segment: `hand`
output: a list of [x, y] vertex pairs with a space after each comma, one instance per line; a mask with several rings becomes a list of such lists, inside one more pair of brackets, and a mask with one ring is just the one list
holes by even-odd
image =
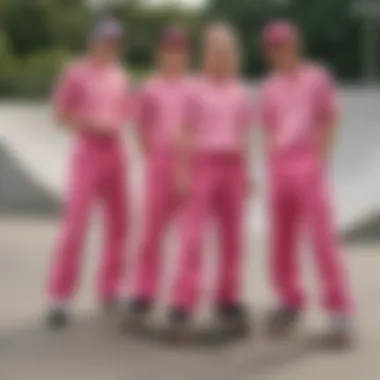
[[99, 120], [99, 118], [85, 117], [78, 117], [74, 120], [76, 121], [71, 124], [78, 126], [86, 131], [94, 132], [95, 133], [105, 135], [109, 135], [113, 133], [113, 129], [111, 124], [108, 122], [104, 120]]
[[249, 197], [253, 195], [256, 191], [256, 183], [254, 179], [247, 179], [246, 184], [246, 196]]
[[180, 198], [182, 198], [186, 196], [189, 190], [189, 176], [187, 172], [187, 171], [183, 170], [178, 170], [176, 175], [175, 178], [175, 183], [176, 191]]
[[105, 135], [109, 135], [113, 133], [113, 129], [110, 123], [105, 122], [98, 119], [95, 119], [90, 117], [86, 117], [64, 113], [58, 114], [58, 119], [71, 129], [76, 130], [81, 129], [79, 130], [89, 131]]
[[110, 124], [104, 121], [98, 120], [92, 120], [89, 125], [90, 129], [96, 133], [103, 135], [108, 135], [112, 134], [114, 130]]

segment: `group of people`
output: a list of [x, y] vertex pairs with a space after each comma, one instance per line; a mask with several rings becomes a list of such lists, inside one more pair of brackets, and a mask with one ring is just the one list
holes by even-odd
[[154, 307], [160, 278], [161, 256], [160, 247], [168, 222], [173, 218], [178, 223], [180, 240], [178, 263], [169, 304], [167, 333], [173, 338], [185, 337], [201, 295], [202, 247], [208, 219], [213, 217], [217, 223], [219, 242], [215, 313], [223, 331], [231, 337], [245, 335], [250, 329], [242, 296], [244, 255], [243, 236], [245, 200], [256, 188], [249, 171], [251, 126], [258, 124], [263, 129], [268, 177], [269, 251], [270, 278], [279, 303], [267, 318], [268, 333], [277, 336], [289, 333], [298, 325], [307, 304], [300, 275], [298, 245], [303, 229], [309, 234], [322, 290], [322, 301], [331, 322], [326, 337], [334, 344], [346, 344], [352, 336], [352, 307], [344, 260], [334, 228], [328, 189], [328, 162], [339, 114], [334, 80], [325, 67], [308, 62], [303, 55], [300, 33], [295, 25], [285, 20], [271, 22], [264, 29], [261, 37], [263, 54], [270, 68], [257, 101], [253, 99], [239, 72], [241, 53], [238, 37], [228, 25], [220, 23], [209, 24], [203, 32], [199, 73], [189, 75], [193, 53], [190, 39], [185, 30], [175, 27], [165, 28], [157, 44], [156, 73], [136, 91], [132, 91], [130, 81], [119, 60], [125, 39], [122, 26], [115, 20], [105, 20], [96, 25], [91, 34], [87, 55], [67, 68], [58, 82], [54, 97], [54, 106], [59, 121], [76, 135], [62, 229], [49, 278], [50, 309], [47, 321], [51, 327], [63, 327], [69, 322], [69, 302], [75, 292], [80, 273], [81, 253], [90, 210], [95, 201], [100, 201], [104, 209], [105, 245], [99, 271], [97, 295], [103, 308], [112, 310], [120, 304], [119, 286], [125, 275], [125, 244], [129, 228], [129, 189], [126, 173], [133, 168], [123, 147], [122, 131], [125, 124], [134, 125], [146, 165], [142, 233], [139, 249], [136, 279], [128, 297], [127, 307], [122, 308], [123, 319], [135, 327], [147, 320]]

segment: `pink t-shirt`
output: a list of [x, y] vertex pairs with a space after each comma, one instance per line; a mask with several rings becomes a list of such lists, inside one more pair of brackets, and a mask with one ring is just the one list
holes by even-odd
[[117, 64], [102, 66], [88, 59], [77, 62], [71, 65], [62, 75], [57, 84], [53, 98], [54, 106], [59, 109], [75, 113], [79, 117], [95, 119], [105, 123], [116, 133], [120, 132], [127, 118], [130, 111], [131, 103], [128, 81], [122, 67]]
[[241, 152], [244, 148], [247, 136], [247, 132], [252, 120], [252, 114], [249, 95], [243, 84], [236, 80], [233, 80], [223, 83], [214, 82], [205, 78], [199, 78], [194, 84], [187, 103], [186, 117], [188, 126], [191, 128], [194, 134], [195, 150], [202, 152], [223, 152]]
[[185, 107], [191, 84], [190, 78], [184, 78], [172, 81], [162, 77], [157, 76], [147, 81], [138, 97], [136, 108], [136, 122], [138, 127], [148, 139], [153, 149], [161, 149], [172, 148], [176, 138], [184, 124], [184, 119]]
[[337, 93], [333, 79], [327, 71], [321, 67], [305, 64], [297, 72], [290, 74], [274, 74], [267, 80], [262, 89], [260, 109], [262, 126], [269, 132], [271, 142], [269, 155], [277, 164], [300, 163], [307, 161], [314, 162], [319, 157], [318, 150], [318, 139], [323, 129], [338, 117], [338, 108]]

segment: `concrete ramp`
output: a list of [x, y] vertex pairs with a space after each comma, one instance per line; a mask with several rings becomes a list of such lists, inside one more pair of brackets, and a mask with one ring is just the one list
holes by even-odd
[[[54, 124], [50, 108], [45, 104], [9, 104], [0, 104], [1, 177], [0, 200], [0, 211], [27, 211], [32, 210], [38, 213], [54, 212], [64, 193], [71, 141], [67, 134]], [[380, 119], [380, 89], [346, 88], [341, 93], [343, 120], [336, 154], [333, 165], [333, 189], [337, 207], [336, 214], [339, 228], [347, 239], [357, 239], [363, 237], [380, 237], [380, 129], [377, 124]], [[252, 165], [260, 186], [258, 194], [248, 208], [248, 214], [250, 230], [260, 235], [266, 232], [265, 193], [265, 175], [262, 160], [261, 144], [258, 138], [256, 145], [255, 163]], [[127, 132], [126, 143], [130, 164], [130, 177], [133, 195], [137, 197], [141, 196], [141, 179], [143, 163], [131, 136]]]
[[33, 178], [16, 158], [12, 154], [4, 143], [0, 142], [0, 211], [5, 213], [48, 214], [46, 215], [56, 214], [59, 208], [59, 203], [56, 197]]

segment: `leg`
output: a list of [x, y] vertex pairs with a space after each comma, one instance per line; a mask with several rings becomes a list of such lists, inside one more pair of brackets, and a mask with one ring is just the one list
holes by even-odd
[[201, 281], [202, 255], [201, 253], [203, 241], [203, 236], [208, 216], [210, 211], [214, 180], [214, 173], [209, 168], [206, 162], [204, 164], [197, 166], [193, 181], [194, 187], [189, 196], [184, 207], [181, 226], [181, 250], [178, 271], [174, 288], [173, 306], [177, 309], [182, 310], [186, 313], [192, 313], [196, 306], [199, 296]]
[[202, 266], [202, 259], [201, 254], [204, 231], [209, 210], [209, 193], [210, 189], [207, 182], [203, 182], [199, 188], [192, 192], [184, 207], [181, 224], [181, 249], [176, 277], [173, 289], [174, 289], [173, 298], [171, 304], [171, 308], [168, 317], [168, 328], [165, 334], [165, 339], [172, 341], [185, 341], [191, 338], [189, 327], [190, 319], [196, 308], [199, 298], [201, 282]]
[[105, 217], [105, 240], [98, 280], [98, 293], [100, 301], [104, 304], [112, 303], [117, 299], [119, 287], [125, 268], [125, 242], [128, 231], [127, 214], [128, 216], [128, 198], [126, 182], [125, 167], [122, 162], [118, 162], [112, 170], [112, 172], [109, 176], [105, 177], [102, 186], [101, 197], [103, 197]]
[[304, 305], [304, 299], [303, 290], [301, 284], [298, 251], [298, 241], [300, 218], [300, 205], [296, 195], [295, 182], [289, 183], [287, 178], [275, 180], [270, 196], [270, 263], [271, 279], [280, 302], [280, 305], [268, 316], [267, 327], [267, 331], [271, 337], [282, 337], [292, 332], [297, 326], [301, 310]]
[[286, 186], [275, 184], [270, 201], [270, 270], [270, 276], [276, 292], [282, 307], [294, 309], [299, 309], [303, 307], [304, 303], [304, 297], [301, 284], [299, 263], [298, 260], [298, 242], [300, 215], [300, 208], [297, 200], [293, 192]]
[[333, 224], [330, 203], [328, 197], [328, 189], [325, 179], [320, 176], [316, 179], [314, 179], [307, 184], [306, 192], [309, 196], [304, 198], [305, 213], [310, 231], [315, 257], [317, 268], [321, 279], [323, 290], [323, 303], [326, 309], [331, 312], [341, 314], [349, 313], [351, 309], [351, 301], [348, 292], [348, 282], [346, 276], [346, 269], [343, 261], [342, 252], [338, 242]]
[[238, 164], [231, 167], [227, 166], [225, 170], [225, 184], [219, 188], [219, 193], [216, 202], [216, 213], [219, 224], [220, 250], [221, 251], [219, 277], [218, 281], [217, 302], [220, 307], [224, 307], [235, 306], [241, 303], [242, 294], [243, 262], [243, 218], [244, 220], [243, 210], [245, 194], [245, 184], [243, 167]]
[[171, 203], [172, 193], [172, 178], [167, 167], [170, 163], [163, 165], [158, 165], [154, 162], [150, 162], [147, 179], [144, 212], [144, 223], [142, 233], [142, 239], [139, 251], [136, 284], [136, 288], [134, 292], [134, 297], [150, 304], [154, 299], [157, 292], [161, 261], [161, 243], [163, 231], [168, 221]]
[[243, 211], [246, 194], [246, 183], [243, 163], [237, 162], [226, 166], [223, 171], [225, 182], [220, 186], [215, 206], [216, 215], [219, 223], [220, 255], [219, 274], [217, 290], [218, 318], [215, 325], [220, 337], [224, 336], [225, 338], [244, 337], [249, 331], [248, 315], [246, 313], [242, 300], [242, 284], [244, 263], [243, 248], [243, 225], [244, 215]]
[[70, 181], [69, 190], [60, 239], [57, 251], [54, 255], [53, 264], [49, 285], [49, 294], [53, 301], [59, 303], [63, 303], [69, 300], [76, 288], [79, 272], [80, 254], [87, 224], [90, 208], [96, 189], [96, 167], [93, 168], [85, 151], [74, 158]]

